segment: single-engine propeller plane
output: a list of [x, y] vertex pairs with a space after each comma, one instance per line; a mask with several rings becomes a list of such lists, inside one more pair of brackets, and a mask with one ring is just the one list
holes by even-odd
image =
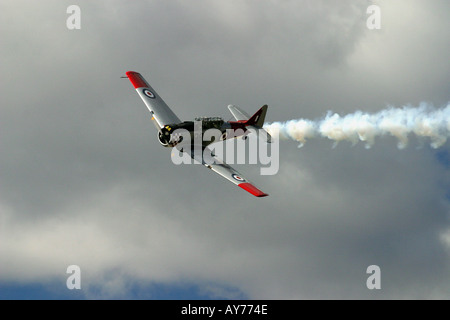
[[[195, 143], [194, 137], [195, 121], [181, 121], [156, 92], [138, 72], [128, 71], [126, 75], [149, 110], [152, 116], [152, 119], [158, 130], [158, 139], [161, 145], [165, 147], [175, 147], [182, 143], [182, 137], [174, 133], [178, 129], [184, 129], [191, 133], [191, 148], [182, 150], [195, 160], [257, 197], [264, 197], [268, 195], [259, 189], [230, 166], [219, 159], [211, 152], [204, 152], [211, 143], [215, 142], [214, 139], [206, 141], [201, 140], [201, 145]], [[222, 131], [221, 141], [229, 138], [235, 138], [239, 136], [245, 136], [251, 132], [263, 132], [267, 142], [270, 142], [270, 135], [262, 129], [268, 106], [264, 105], [252, 116], [250, 116], [236, 106], [230, 105], [228, 107], [236, 121], [225, 121], [221, 118], [217, 117], [207, 117], [195, 118], [196, 121], [201, 121], [202, 134], [207, 130], [213, 128]], [[226, 134], [232, 129], [235, 134], [230, 137]], [[204, 154], [209, 154], [212, 159], [205, 159]]]

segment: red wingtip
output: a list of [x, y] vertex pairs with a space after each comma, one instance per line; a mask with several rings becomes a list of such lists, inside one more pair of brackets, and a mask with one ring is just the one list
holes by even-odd
[[131, 71], [127, 71], [126, 74], [129, 79], [133, 85], [135, 89], [142, 87], [149, 87], [148, 83], [145, 80], [138, 72]]
[[260, 190], [251, 184], [249, 183], [242, 183], [238, 185], [240, 187], [247, 191], [253, 195], [257, 197], [264, 197], [269, 195], [265, 193]]

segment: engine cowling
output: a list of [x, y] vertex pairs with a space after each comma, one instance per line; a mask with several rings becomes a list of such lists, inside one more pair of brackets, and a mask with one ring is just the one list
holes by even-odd
[[183, 141], [183, 138], [191, 139], [190, 135], [194, 130], [194, 122], [190, 121], [186, 121], [181, 123], [173, 124], [166, 125], [159, 130], [158, 135], [158, 142], [165, 147], [174, 147]]
[[162, 132], [158, 132], [158, 140], [162, 146], [167, 147], [174, 147], [182, 141], [183, 141], [183, 136], [178, 136], [170, 133], [164, 130], [160, 131]]
[[167, 140], [167, 139], [163, 133], [162, 132], [158, 132], [158, 140], [162, 146], [166, 147], [170, 147], [169, 144], [170, 138], [170, 134], [169, 136], [169, 140]]

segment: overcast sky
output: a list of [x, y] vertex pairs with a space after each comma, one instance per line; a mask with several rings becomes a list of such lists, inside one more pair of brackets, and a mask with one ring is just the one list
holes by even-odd
[[[449, 221], [450, 161], [449, 142], [437, 150], [412, 137], [407, 148], [399, 150], [394, 137], [379, 137], [371, 149], [343, 142], [334, 147], [327, 138], [310, 140], [301, 150], [294, 141], [280, 141], [280, 171], [274, 176], [259, 176], [259, 165], [234, 165], [270, 197], [256, 198], [199, 165], [175, 166], [170, 160], [170, 150], [160, 147], [149, 113], [128, 80], [119, 78], [128, 70], [139, 71], [181, 119], [190, 120], [197, 116], [217, 116], [232, 119], [226, 106], [234, 103], [251, 114], [264, 104], [269, 104], [267, 122], [302, 118], [319, 119], [329, 110], [343, 114], [361, 110], [374, 113], [389, 106], [419, 105], [422, 100], [440, 109], [450, 101], [450, 1], [444, 0], [359, 1], [355, 0], [284, 1], [204, 0], [182, 1], [32, 1], [4, 0], [0, 2], [1, 109], [0, 118], [0, 298], [142, 298], [359, 299], [450, 298], [450, 230]], [[77, 4], [81, 10], [81, 30], [69, 30], [66, 25], [68, 5]], [[374, 2], [381, 10], [381, 30], [367, 29], [367, 7]], [[81, 290], [67, 290], [67, 266], [78, 265], [81, 269]], [[366, 285], [369, 265], [379, 265], [381, 272], [381, 290], [369, 290]]]

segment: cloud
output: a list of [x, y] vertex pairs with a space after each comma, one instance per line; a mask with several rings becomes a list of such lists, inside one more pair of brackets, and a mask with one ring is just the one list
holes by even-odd
[[[0, 114], [0, 282], [12, 284], [40, 283], [56, 290], [65, 290], [66, 266], [77, 263], [82, 269], [82, 290], [86, 298], [132, 297], [136, 287], [193, 286], [211, 297], [286, 298], [446, 298], [448, 291], [448, 199], [446, 195], [448, 168], [428, 146], [416, 149], [413, 142], [403, 150], [397, 150], [394, 137], [380, 140], [370, 150], [343, 142], [333, 149], [326, 139], [310, 141], [300, 150], [289, 141], [281, 142], [280, 172], [275, 176], [258, 176], [259, 167], [247, 165], [235, 166], [271, 196], [256, 200], [200, 166], [173, 166], [169, 151], [160, 147], [148, 112], [127, 80], [118, 78], [127, 70], [139, 70], [180, 117], [186, 120], [200, 115], [230, 117], [225, 106], [235, 103], [250, 113], [265, 103], [269, 103], [268, 122], [300, 118], [319, 119], [329, 110], [345, 114], [359, 109], [373, 114], [389, 103], [397, 107], [427, 101], [439, 106], [448, 101], [448, 60], [442, 39], [447, 39], [446, 1], [410, 1], [406, 4], [379, 1], [382, 12], [382, 30], [370, 31], [365, 27], [366, 3], [317, 1], [285, 2], [220, 2], [200, 1], [188, 5], [181, 1], [144, 1], [131, 4], [115, 0], [107, 4], [80, 1], [82, 30], [70, 31], [65, 26], [67, 2], [54, 1], [43, 4], [4, 1], [1, 5], [2, 71], [5, 77]], [[365, 288], [367, 266], [374, 264], [381, 267], [382, 290], [374, 292]]]

